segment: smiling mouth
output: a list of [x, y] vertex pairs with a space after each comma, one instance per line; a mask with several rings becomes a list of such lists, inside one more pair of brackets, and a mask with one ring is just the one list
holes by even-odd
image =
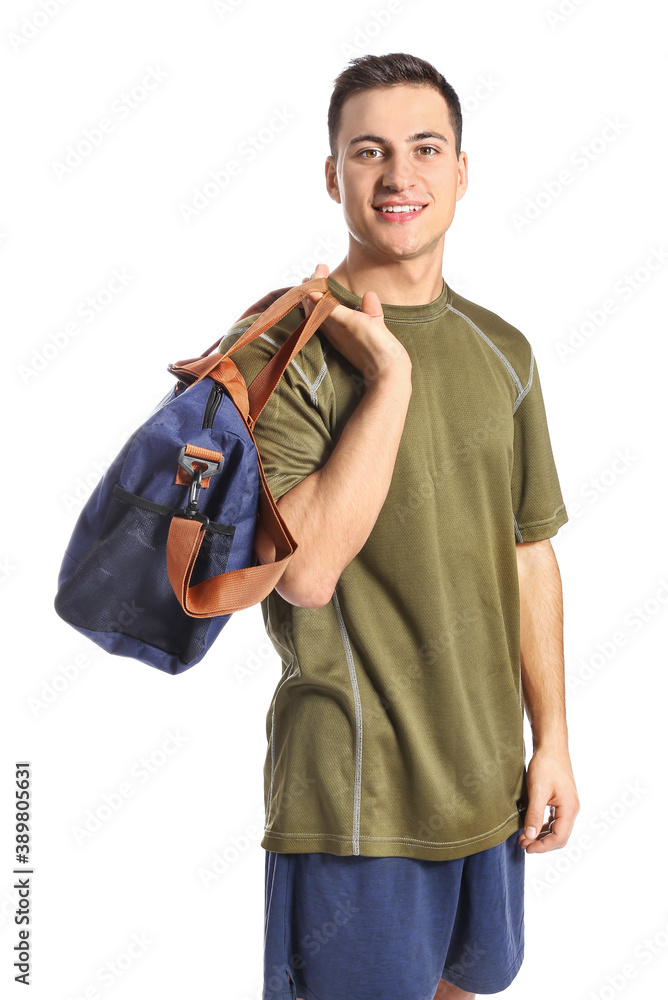
[[389, 210], [385, 210], [380, 206], [371, 206], [381, 219], [382, 217], [384, 225], [407, 225], [418, 218], [428, 206], [426, 205], [416, 205], [416, 207], [392, 206]]
[[372, 206], [374, 210], [384, 215], [406, 215], [419, 214], [427, 205], [416, 204], [413, 206]]

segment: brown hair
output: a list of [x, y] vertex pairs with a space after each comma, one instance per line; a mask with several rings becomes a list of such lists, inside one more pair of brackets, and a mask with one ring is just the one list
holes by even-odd
[[462, 122], [462, 111], [457, 93], [432, 64], [418, 57], [405, 53], [392, 53], [381, 56], [368, 55], [353, 58], [335, 80], [328, 111], [328, 127], [330, 152], [336, 162], [338, 153], [336, 145], [341, 122], [342, 107], [346, 99], [353, 94], [374, 88], [403, 84], [432, 86], [441, 93], [447, 104], [450, 122], [455, 136], [455, 151], [458, 158], [461, 150]]

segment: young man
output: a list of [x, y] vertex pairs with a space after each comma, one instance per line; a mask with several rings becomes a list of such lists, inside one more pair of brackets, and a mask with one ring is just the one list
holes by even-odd
[[[455, 91], [429, 63], [405, 53], [355, 58], [336, 80], [329, 111], [328, 194], [341, 205], [350, 234], [347, 255], [327, 278], [338, 305], [292, 362], [253, 430], [270, 488], [300, 546], [275, 589], [262, 604], [265, 625], [284, 667], [267, 716], [265, 862], [265, 1000], [440, 1000], [502, 991], [515, 978], [524, 954], [524, 857], [566, 845], [579, 805], [569, 755], [565, 720], [560, 576], [549, 539], [567, 519], [552, 453], [536, 361], [528, 339], [499, 316], [455, 293], [442, 278], [444, 238], [467, 186], [467, 156], [461, 149], [461, 108]], [[232, 356], [248, 384], [323, 294], [313, 293], [280, 323]], [[526, 769], [523, 736], [524, 698], [533, 733], [533, 755]], [[255, 311], [233, 326], [218, 348], [224, 352], [257, 316]], [[274, 559], [273, 542], [258, 533], [255, 549], [262, 563]], [[548, 804], [556, 818], [542, 825]]]

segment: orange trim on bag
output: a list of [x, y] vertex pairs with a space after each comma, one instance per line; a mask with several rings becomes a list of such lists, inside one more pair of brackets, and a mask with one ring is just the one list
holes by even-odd
[[[210, 461], [219, 462], [223, 456], [221, 452], [208, 449], [188, 443], [185, 448], [185, 454], [194, 458], [201, 458]], [[189, 474], [182, 466], [178, 466], [174, 484], [190, 486], [192, 478]], [[208, 488], [212, 477], [202, 479], [201, 484], [201, 488]], [[193, 464], [196, 468], [199, 464], [195, 462]], [[201, 467], [206, 469], [206, 466]]]

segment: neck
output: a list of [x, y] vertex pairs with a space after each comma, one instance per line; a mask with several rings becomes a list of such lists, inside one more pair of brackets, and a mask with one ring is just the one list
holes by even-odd
[[442, 246], [440, 254], [422, 255], [418, 258], [399, 260], [381, 260], [357, 254], [351, 246], [346, 257], [330, 272], [330, 276], [345, 288], [361, 298], [367, 290], [374, 290], [382, 303], [400, 305], [418, 305], [431, 302], [439, 296], [443, 288], [442, 261]]

